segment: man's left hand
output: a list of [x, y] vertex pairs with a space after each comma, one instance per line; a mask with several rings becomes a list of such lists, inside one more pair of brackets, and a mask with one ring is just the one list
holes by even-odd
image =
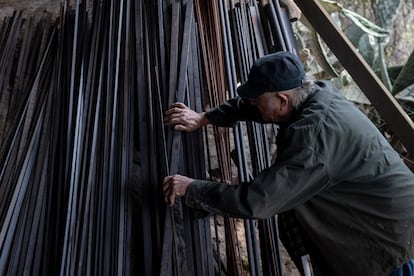
[[176, 175], [170, 176], [166, 176], [163, 181], [163, 189], [164, 199], [167, 204], [172, 207], [174, 204], [175, 198], [178, 196], [185, 196], [187, 192], [188, 187], [194, 179], [183, 176], [178, 174]]

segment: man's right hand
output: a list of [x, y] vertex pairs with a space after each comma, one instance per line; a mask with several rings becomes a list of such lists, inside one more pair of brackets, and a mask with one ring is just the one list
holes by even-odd
[[199, 113], [196, 112], [187, 107], [185, 104], [178, 102], [172, 104], [170, 109], [166, 110], [164, 121], [167, 125], [174, 126], [174, 130], [190, 132], [196, 130], [204, 125], [208, 124], [208, 120], [206, 116], [205, 117], [205, 112]]

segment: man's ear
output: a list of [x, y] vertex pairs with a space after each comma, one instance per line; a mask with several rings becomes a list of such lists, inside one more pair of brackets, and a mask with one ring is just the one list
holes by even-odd
[[282, 92], [278, 92], [280, 93], [276, 93], [280, 100], [281, 105], [280, 103], [281, 109], [285, 108], [283, 109], [285, 109], [289, 107], [289, 100], [290, 100], [288, 96]]

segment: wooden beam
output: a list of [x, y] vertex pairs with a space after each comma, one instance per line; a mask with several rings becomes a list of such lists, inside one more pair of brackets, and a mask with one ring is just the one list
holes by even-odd
[[295, 0], [302, 13], [320, 35], [341, 63], [350, 74], [389, 126], [392, 131], [396, 134], [409, 153], [414, 154], [414, 123], [405, 112], [387, 88], [383, 84], [363, 58], [358, 52], [342, 31], [338, 28], [329, 15], [317, 0]]

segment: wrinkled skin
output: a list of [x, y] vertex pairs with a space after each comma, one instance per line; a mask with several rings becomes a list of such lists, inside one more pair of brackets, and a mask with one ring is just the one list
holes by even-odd
[[180, 175], [176, 174], [178, 175], [169, 176], [165, 177], [163, 183], [163, 189], [164, 199], [166, 203], [170, 206], [174, 205], [175, 198], [178, 196], [185, 196], [186, 193], [189, 185], [190, 185], [193, 180], [192, 178], [189, 178], [185, 176]]

